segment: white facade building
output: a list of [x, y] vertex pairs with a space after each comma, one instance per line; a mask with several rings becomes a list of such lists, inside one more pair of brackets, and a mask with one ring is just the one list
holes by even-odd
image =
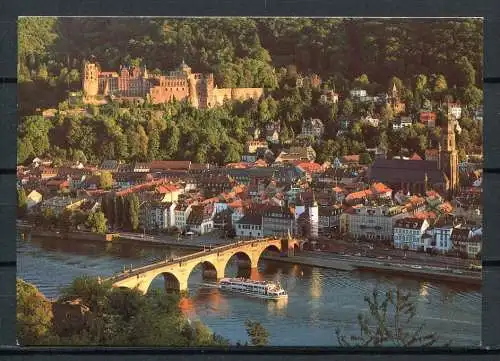
[[318, 204], [315, 199], [313, 203], [309, 208], [309, 220], [311, 228], [310, 229], [310, 236], [313, 238], [317, 238], [319, 234], [319, 209]]
[[191, 205], [177, 204], [174, 211], [175, 225], [178, 228], [182, 230], [186, 228], [186, 223], [189, 216], [191, 212]]
[[235, 228], [236, 236], [241, 237], [263, 237], [262, 220], [262, 216], [258, 215], [247, 215], [242, 218], [235, 224]]
[[452, 229], [453, 231], [453, 226], [449, 225], [445, 225], [443, 226], [435, 227], [433, 230], [433, 235], [435, 242], [435, 248], [439, 251], [444, 253], [451, 250], [453, 246], [451, 239]]
[[459, 104], [454, 104], [450, 103], [449, 105], [448, 103], [448, 114], [456, 119], [460, 119], [461, 115], [462, 108], [461, 107]]
[[395, 248], [405, 248], [416, 251], [416, 250], [423, 249], [425, 250], [425, 238], [423, 238], [425, 231], [429, 228], [429, 224], [427, 220], [423, 219], [409, 218], [404, 218], [396, 221], [393, 229], [394, 231], [393, 239]]
[[354, 89], [350, 91], [350, 94], [352, 98], [362, 98], [367, 96], [367, 91], [363, 89]]

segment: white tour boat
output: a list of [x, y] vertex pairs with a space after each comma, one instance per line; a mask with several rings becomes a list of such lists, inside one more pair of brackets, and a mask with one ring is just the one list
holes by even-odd
[[256, 297], [274, 300], [282, 299], [288, 297], [287, 292], [283, 289], [279, 283], [268, 281], [258, 281], [242, 278], [222, 278], [219, 283], [220, 290], [227, 290], [236, 292], [251, 296]]

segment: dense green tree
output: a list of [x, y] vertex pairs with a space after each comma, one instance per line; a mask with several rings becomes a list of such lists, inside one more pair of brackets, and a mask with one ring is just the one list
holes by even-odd
[[247, 334], [250, 340], [250, 344], [254, 346], [266, 346], [269, 342], [269, 334], [267, 330], [262, 326], [262, 324], [256, 321], [246, 320], [245, 323]]
[[477, 109], [477, 108], [483, 101], [483, 91], [473, 85], [469, 85], [471, 86], [466, 87], [463, 92], [463, 102], [468, 108], [473, 109]]
[[99, 183], [101, 188], [107, 190], [108, 190], [112, 187], [113, 183], [113, 178], [111, 172], [107, 171], [101, 171], [100, 175], [99, 176]]
[[32, 285], [27, 283], [20, 279], [16, 279], [16, 300], [17, 304], [16, 311], [16, 337], [21, 345], [26, 346], [44, 343], [44, 340], [51, 335], [52, 321], [52, 307], [51, 302], [42, 295], [37, 288]]
[[370, 164], [372, 161], [370, 154], [366, 152], [360, 154], [360, 164]]
[[91, 212], [88, 216], [87, 223], [92, 232], [103, 234], [106, 233], [107, 229], [107, 221], [105, 216], [103, 212], [99, 211], [95, 211], [97, 212]]
[[440, 94], [446, 90], [448, 89], [447, 81], [446, 80], [444, 76], [445, 75], [440, 74], [435, 78], [434, 85], [434, 92]]
[[128, 220], [131, 230], [135, 231], [138, 229], [139, 225], [139, 217], [140, 205], [139, 200], [136, 194], [131, 194], [131, 195], [127, 197], [127, 201], [128, 207], [127, 206], [128, 214]]
[[474, 85], [476, 80], [476, 72], [472, 64], [466, 56], [461, 56], [456, 63], [457, 81], [456, 85], [459, 87], [469, 87]]
[[351, 116], [351, 115], [353, 112], [353, 106], [352, 102], [348, 99], [345, 99], [342, 106], [342, 114], [347, 117]]

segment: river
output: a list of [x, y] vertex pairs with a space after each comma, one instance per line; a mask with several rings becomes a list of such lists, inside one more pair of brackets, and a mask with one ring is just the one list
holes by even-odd
[[[181, 307], [190, 319], [199, 319], [217, 333], [235, 342], [248, 340], [243, 322], [247, 319], [258, 321], [270, 332], [270, 343], [274, 346], [338, 346], [334, 329], [339, 328], [349, 335], [358, 333], [357, 314], [368, 310], [363, 298], [371, 293], [375, 286], [382, 291], [398, 286], [414, 294], [417, 307], [416, 324], [425, 323], [426, 332], [434, 332], [444, 341], [452, 340], [452, 346], [478, 346], [480, 342], [481, 318], [481, 293], [478, 287], [439, 283], [364, 272], [347, 272], [263, 260], [259, 262], [259, 278], [279, 280], [289, 293], [288, 302], [269, 301], [222, 293], [217, 289], [203, 286], [201, 267], [194, 270], [189, 280], [189, 297], [181, 300]], [[41, 238], [34, 238], [30, 241], [17, 240], [17, 258], [18, 276], [35, 285], [49, 298], [57, 297], [61, 288], [70, 283], [74, 278], [85, 274], [93, 276], [107, 276], [120, 271], [125, 267], [142, 265], [152, 261], [194, 252], [131, 242], [109, 243]], [[226, 276], [244, 275], [245, 270], [238, 271], [238, 265], [234, 261], [226, 267]], [[162, 288], [164, 284], [161, 276], [153, 280], [152, 287]]]

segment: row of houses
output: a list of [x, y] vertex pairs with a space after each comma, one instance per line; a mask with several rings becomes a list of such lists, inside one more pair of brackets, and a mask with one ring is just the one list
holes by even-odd
[[406, 249], [416, 251], [425, 251], [436, 250], [441, 253], [454, 252], [465, 254], [470, 258], [476, 258], [480, 254], [482, 242], [482, 226], [453, 225], [444, 223], [435, 225], [433, 228], [426, 219], [418, 218], [404, 218], [397, 221], [394, 226], [394, 231], [393, 240], [395, 248]]

